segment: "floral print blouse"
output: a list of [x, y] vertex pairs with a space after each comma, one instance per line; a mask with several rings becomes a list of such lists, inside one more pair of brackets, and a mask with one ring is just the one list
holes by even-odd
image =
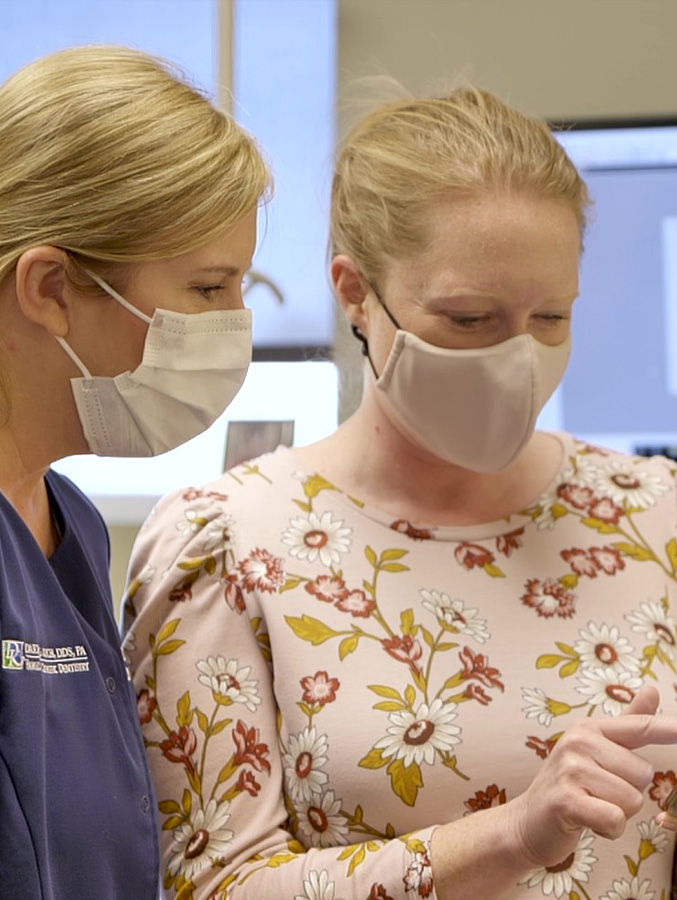
[[[471, 527], [429, 527], [384, 514], [347, 495], [284, 448], [233, 469], [208, 485], [180, 490], [161, 501], [140, 532], [133, 555], [125, 607], [125, 648], [135, 680], [139, 714], [159, 799], [164, 887], [167, 898], [223, 900], [396, 900], [436, 897], [429, 845], [435, 826], [508, 801], [525, 790], [562, 733], [577, 717], [620, 715], [643, 682], [659, 687], [663, 712], [676, 713], [677, 641], [673, 610], [677, 578], [677, 468], [665, 458], [635, 458], [581, 444], [561, 434], [565, 462], [556, 479], [534, 505], [502, 521]], [[641, 811], [629, 821], [623, 838], [613, 842], [584, 831], [574, 852], [557, 866], [534, 869], [505, 891], [504, 900], [548, 897], [581, 900], [669, 900], [674, 839], [653, 821], [677, 779], [677, 747], [646, 747], [641, 752], [656, 768]]]

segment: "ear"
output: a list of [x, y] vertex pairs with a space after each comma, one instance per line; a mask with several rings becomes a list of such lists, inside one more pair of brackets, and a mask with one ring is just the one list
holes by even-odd
[[40, 245], [25, 251], [18, 260], [15, 273], [15, 287], [18, 304], [24, 316], [30, 321], [45, 328], [51, 335], [65, 337], [69, 330], [69, 311], [66, 299], [65, 254], [63, 250], [50, 245]]
[[331, 276], [338, 301], [350, 324], [363, 330], [367, 320], [364, 307], [365, 301], [371, 290], [358, 265], [351, 257], [341, 254], [333, 258], [331, 265]]

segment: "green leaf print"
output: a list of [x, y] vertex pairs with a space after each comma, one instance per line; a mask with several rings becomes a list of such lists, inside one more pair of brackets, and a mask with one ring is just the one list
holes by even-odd
[[413, 763], [405, 768], [403, 761], [398, 759], [394, 759], [388, 765], [387, 772], [391, 778], [391, 783], [394, 793], [408, 806], [413, 807], [415, 804], [419, 788], [423, 787], [423, 780], [420, 768], [417, 763]]
[[334, 637], [337, 637], [339, 633], [330, 628], [319, 620], [304, 614], [300, 617], [285, 616], [285, 620], [296, 636], [316, 646]]

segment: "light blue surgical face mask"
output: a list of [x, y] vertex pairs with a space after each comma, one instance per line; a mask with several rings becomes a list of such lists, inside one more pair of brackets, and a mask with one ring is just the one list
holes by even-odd
[[157, 308], [151, 318], [138, 310], [95, 273], [85, 270], [99, 286], [126, 309], [148, 324], [141, 364], [133, 371], [127, 371], [113, 377], [92, 375], [64, 338], [56, 338], [83, 375], [70, 380], [83, 432], [91, 452], [99, 456], [128, 457], [154, 456], [175, 448], [208, 428], [224, 411], [242, 386], [251, 360], [252, 347], [250, 310], [221, 310], [187, 315]]

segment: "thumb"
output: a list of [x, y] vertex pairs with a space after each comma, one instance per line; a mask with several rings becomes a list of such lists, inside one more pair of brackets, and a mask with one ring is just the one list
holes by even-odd
[[624, 711], [624, 715], [654, 715], [659, 707], [660, 697], [658, 690], [654, 687], [650, 685], [644, 685], [635, 695]]

